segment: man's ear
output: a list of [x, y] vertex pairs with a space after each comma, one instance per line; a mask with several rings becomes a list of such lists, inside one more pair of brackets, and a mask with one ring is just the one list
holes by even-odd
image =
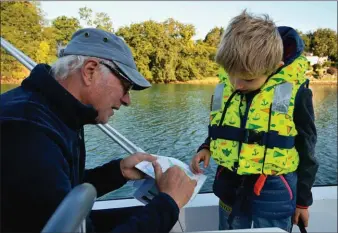
[[84, 64], [81, 69], [82, 78], [84, 85], [89, 86], [93, 83], [95, 75], [94, 75], [99, 65], [99, 64], [96, 60], [92, 59], [89, 59], [85, 61]]
[[284, 66], [285, 63], [282, 61], [280, 61], [278, 67], [279, 68], [283, 66]]

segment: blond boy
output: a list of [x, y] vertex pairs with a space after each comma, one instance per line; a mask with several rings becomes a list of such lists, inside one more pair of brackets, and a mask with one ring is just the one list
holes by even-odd
[[301, 222], [308, 226], [308, 208], [312, 203], [312, 197], [311, 190], [318, 167], [314, 154], [316, 138], [312, 100], [312, 93], [308, 86], [308, 81], [304, 75], [308, 63], [301, 54], [305, 45], [295, 30], [289, 27], [276, 27], [275, 23], [266, 15], [261, 17], [244, 12], [232, 19], [223, 36], [216, 55], [216, 61], [223, 69], [220, 73], [221, 82], [216, 88], [212, 99], [208, 137], [198, 150], [191, 163], [192, 170], [196, 173], [200, 173], [199, 163], [204, 161], [204, 167], [208, 167], [211, 156], [218, 165], [213, 187], [214, 194], [220, 198], [219, 211], [219, 230], [251, 228], [253, 223], [253, 228], [278, 227], [287, 231], [292, 231], [292, 215], [293, 223], [297, 224]]

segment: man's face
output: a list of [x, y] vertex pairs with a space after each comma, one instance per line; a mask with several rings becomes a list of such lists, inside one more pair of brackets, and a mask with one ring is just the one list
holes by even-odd
[[[91, 79], [89, 77], [90, 84], [87, 89], [86, 96], [87, 94], [87, 103], [93, 106], [97, 110], [98, 114], [96, 119], [97, 123], [103, 124], [107, 123], [109, 118], [114, 114], [114, 110], [118, 110], [122, 105], [128, 106], [131, 103], [129, 91], [132, 87], [132, 83], [122, 76], [115, 68], [111, 66], [107, 63], [97, 61], [97, 64], [95, 64], [95, 69], [92, 73]], [[102, 72], [101, 65], [107, 68], [109, 72]]]

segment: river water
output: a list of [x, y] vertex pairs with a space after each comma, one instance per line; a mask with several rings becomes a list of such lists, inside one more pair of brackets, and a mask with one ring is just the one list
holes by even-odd
[[[198, 147], [203, 142], [207, 135], [208, 116], [211, 96], [214, 90], [215, 85], [162, 84], [155, 84], [149, 89], [140, 92], [132, 91], [132, 105], [128, 107], [123, 107], [110, 119], [109, 123], [124, 136], [148, 153], [175, 157], [189, 164]], [[315, 85], [311, 87], [314, 94], [314, 103], [318, 141], [316, 147], [316, 156], [320, 165], [315, 184], [320, 185], [337, 184], [337, 86]], [[87, 154], [86, 167], [91, 168], [105, 163], [114, 158], [122, 158], [128, 154], [94, 125], [85, 126], [85, 133]], [[111, 199], [131, 197], [134, 191], [131, 183], [127, 183], [123, 188], [99, 198], [102, 199]], [[211, 192], [213, 179], [215, 174], [216, 164], [211, 160], [210, 166], [204, 173], [209, 177], [200, 192]], [[17, 85], [1, 85], [2, 93]]]

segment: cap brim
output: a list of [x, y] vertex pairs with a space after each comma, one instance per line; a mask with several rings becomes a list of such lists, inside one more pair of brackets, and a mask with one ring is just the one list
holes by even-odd
[[118, 66], [121, 70], [134, 84], [132, 89], [135, 90], [142, 90], [151, 87], [151, 84], [136, 70], [125, 65], [124, 64], [114, 60], [113, 62]]

